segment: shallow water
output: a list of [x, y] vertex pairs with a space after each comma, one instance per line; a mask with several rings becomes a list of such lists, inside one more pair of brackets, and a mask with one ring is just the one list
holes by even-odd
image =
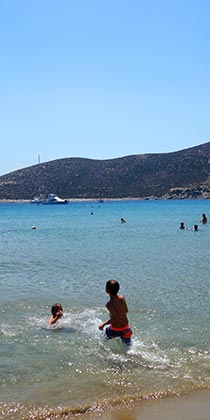
[[[67, 413], [84, 411], [87, 407], [93, 409], [107, 402], [112, 403], [150, 395], [181, 392], [210, 385], [210, 311], [210, 284], [209, 273], [210, 251], [210, 224], [201, 225], [200, 221], [202, 213], [210, 214], [210, 202], [206, 200], [188, 201], [143, 201], [91, 203], [71, 203], [66, 206], [48, 206], [24, 204], [0, 204], [1, 257], [0, 262], [0, 285], [1, 289], [0, 304], [0, 373], [1, 377], [0, 392], [0, 412], [4, 419], [32, 418], [36, 415], [52, 417], [64, 408]], [[108, 298], [104, 290], [105, 284], [109, 278], [116, 278], [121, 283], [121, 292], [125, 295], [129, 309], [129, 319], [133, 332], [133, 345], [127, 352], [118, 339], [106, 341], [98, 328], [101, 321], [107, 319], [105, 304]], [[47, 327], [51, 304], [60, 301], [64, 309], [64, 317], [53, 327]], [[179, 225], [182, 220], [191, 228], [196, 223], [200, 225], [198, 233], [191, 230], [179, 231]], [[121, 224], [120, 217], [125, 217], [127, 223]]]

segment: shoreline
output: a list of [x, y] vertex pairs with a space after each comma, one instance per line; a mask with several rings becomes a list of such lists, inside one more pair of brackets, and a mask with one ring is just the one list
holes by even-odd
[[[89, 408], [83, 408], [83, 410], [76, 410], [68, 411], [68, 408], [51, 409], [44, 412], [49, 420], [61, 419], [72, 420], [99, 420], [170, 420], [209, 420], [210, 406], [210, 388], [204, 388], [206, 389], [192, 390], [188, 392], [190, 393], [177, 395], [178, 394], [159, 395], [138, 400], [129, 400], [116, 403], [112, 405], [105, 400], [103, 406], [97, 406], [97, 403], [93, 406]], [[42, 411], [39, 411], [33, 418], [34, 420], [42, 419], [43, 417]], [[19, 414], [17, 420], [20, 420]]]
[[[147, 197], [143, 198], [139, 197], [135, 197], [113, 198], [105, 198], [101, 199], [97, 198], [71, 198], [65, 197], [64, 200], [68, 200], [68, 204], [74, 203], [78, 203], [82, 202], [86, 203], [90, 202], [91, 203], [95, 203], [102, 204], [106, 202], [118, 202], [139, 201], [170, 201], [199, 200], [205, 201], [209, 199], [206, 197], [190, 198], [184, 197], [186, 198], [180, 198], [176, 197], [172, 198], [157, 197], [150, 196], [152, 197]], [[11, 199], [0, 199], [0, 204], [22, 204], [26, 203], [31, 204], [38, 204], [36, 203], [31, 203], [31, 200], [25, 199], [17, 199], [19, 200]]]
[[[175, 395], [167, 395], [166, 397], [137, 401], [132, 401], [127, 404], [124, 402], [119, 406], [110, 407], [101, 412], [100, 410], [92, 413], [87, 413], [81, 416], [82, 420], [98, 420], [100, 416], [100, 420], [179, 420], [209, 420], [210, 412], [210, 389], [193, 390], [189, 394]], [[69, 416], [69, 420], [73, 418]], [[80, 418], [79, 414], [78, 419]]]
[[9, 403], [9, 411], [6, 410], [7, 403], [2, 402], [4, 409], [1, 413], [4, 411], [5, 419], [13, 413], [13, 420], [31, 419], [38, 420], [44, 419], [55, 420], [85, 420], [170, 420], [209, 420], [210, 406], [210, 387], [197, 390], [192, 390], [185, 394], [175, 394], [159, 395], [158, 393], [152, 397], [145, 398], [137, 400], [124, 400], [116, 402], [112, 404], [105, 400], [101, 406], [96, 403], [92, 407], [87, 407], [71, 409], [65, 406], [54, 407], [50, 408], [50, 405], [44, 407], [26, 406], [18, 404], [18, 408], [13, 403]]
[[[118, 201], [116, 202], [123, 201], [150, 201], [146, 198], [138, 198], [128, 197], [130, 198], [124, 197], [126, 198], [105, 198], [101, 199], [95, 198], [63, 198], [66, 200], [70, 203], [73, 202], [95, 202], [101, 204], [103, 204], [103, 202]], [[0, 199], [0, 203], [4, 204], [11, 203], [22, 203], [37, 204], [35, 203], [30, 203], [30, 200], [22, 199], [17, 200], [11, 199]], [[156, 200], [154, 197], [153, 199], [149, 199], [152, 201], [152, 200]]]

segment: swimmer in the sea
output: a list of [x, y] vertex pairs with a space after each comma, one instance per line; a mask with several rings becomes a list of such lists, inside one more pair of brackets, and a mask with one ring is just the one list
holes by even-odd
[[205, 224], [207, 223], [207, 219], [206, 214], [202, 214], [202, 218], [201, 221], [204, 225]]
[[63, 309], [60, 303], [58, 303], [54, 304], [51, 308], [51, 311], [52, 315], [49, 319], [48, 322], [50, 325], [55, 324], [63, 315]]

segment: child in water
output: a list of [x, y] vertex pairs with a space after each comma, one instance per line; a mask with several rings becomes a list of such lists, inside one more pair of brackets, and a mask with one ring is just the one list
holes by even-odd
[[207, 223], [207, 219], [206, 214], [202, 214], [202, 218], [201, 222], [204, 224], [206, 224]]
[[63, 316], [63, 309], [60, 303], [58, 303], [54, 304], [51, 308], [51, 311], [52, 315], [48, 321], [48, 322], [50, 325], [55, 324], [58, 320], [59, 319]]
[[101, 331], [107, 325], [112, 324], [106, 328], [105, 334], [107, 339], [111, 339], [116, 337], [120, 337], [123, 343], [127, 346], [131, 346], [131, 339], [132, 331], [128, 323], [127, 313], [128, 311], [126, 301], [123, 295], [117, 295], [120, 287], [119, 283], [115, 280], [109, 280], [106, 284], [106, 292], [109, 294], [110, 298], [109, 302], [107, 302], [106, 307], [110, 314], [110, 319], [102, 323], [99, 327]]

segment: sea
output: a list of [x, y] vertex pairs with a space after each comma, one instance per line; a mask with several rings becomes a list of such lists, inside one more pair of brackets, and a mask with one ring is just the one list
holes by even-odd
[[[206, 200], [111, 200], [98, 201], [70, 202], [66, 205], [39, 205], [27, 203], [0, 203], [0, 418], [4, 420], [82, 418], [88, 413], [101, 412], [111, 406], [127, 404], [131, 401], [183, 394], [210, 386], [210, 201]], [[99, 330], [99, 324], [109, 318], [105, 305], [109, 298], [105, 291], [105, 285], [108, 279], [117, 279], [120, 284], [120, 292], [127, 300], [129, 322], [133, 331], [131, 348], [125, 348], [119, 338], [105, 341], [104, 332]], [[62, 304], [64, 315], [53, 327], [48, 325], [52, 305], [57, 302]], [[209, 222], [204, 225], [200, 222], [203, 212], [209, 217]], [[179, 228], [182, 221], [188, 226], [184, 231]], [[199, 225], [198, 232], [193, 231], [194, 223]], [[121, 223], [121, 218], [125, 219], [127, 223]]]

